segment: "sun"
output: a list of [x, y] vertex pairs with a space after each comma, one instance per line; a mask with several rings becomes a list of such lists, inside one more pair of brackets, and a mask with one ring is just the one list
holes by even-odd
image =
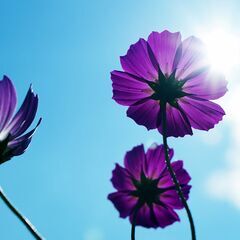
[[224, 74], [228, 74], [236, 65], [240, 65], [240, 39], [238, 35], [236, 34], [231, 33], [227, 30], [222, 28], [215, 28], [211, 30], [203, 32], [200, 33], [199, 36], [205, 44], [207, 56], [209, 62], [213, 69], [214, 70], [220, 71], [224, 73]]

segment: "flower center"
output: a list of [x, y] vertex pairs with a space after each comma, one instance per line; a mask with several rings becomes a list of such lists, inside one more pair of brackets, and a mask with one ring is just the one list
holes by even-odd
[[134, 182], [133, 182], [136, 188], [136, 190], [132, 192], [132, 195], [139, 198], [139, 202], [143, 203], [142, 204], [146, 203], [149, 205], [150, 205], [155, 202], [155, 203], [158, 202], [158, 197], [161, 192], [162, 192], [161, 189], [158, 188], [157, 183], [158, 185], [158, 181], [156, 178], [155, 180], [146, 178], [146, 176], [142, 173], [140, 182], [135, 180]]
[[176, 70], [168, 77], [166, 76], [159, 70], [158, 78], [156, 82], [149, 82], [148, 84], [154, 92], [151, 97], [153, 99], [162, 101], [176, 107], [177, 105], [177, 100], [182, 97], [189, 95], [183, 91], [183, 85], [184, 85], [186, 81], [182, 80], [177, 80], [175, 77]]

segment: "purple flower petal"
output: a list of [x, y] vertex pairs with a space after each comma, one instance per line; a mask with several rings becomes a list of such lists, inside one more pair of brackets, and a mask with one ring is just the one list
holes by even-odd
[[179, 104], [183, 109], [188, 117], [191, 124], [194, 128], [202, 130], [206, 130], [206, 131], [214, 127], [214, 125], [221, 121], [225, 113], [224, 111], [218, 104], [205, 100], [206, 101], [194, 99], [189, 97], [183, 97], [179, 102]]
[[185, 39], [180, 46], [182, 53], [179, 63], [177, 65], [176, 77], [178, 80], [182, 80], [193, 74], [193, 72], [197, 72], [207, 66], [206, 55], [203, 53], [205, 53], [204, 48], [205, 47], [201, 41], [197, 38], [193, 37], [188, 37], [190, 38]]
[[[190, 123], [187, 118], [185, 114], [178, 109], [168, 104], [167, 105], [166, 113], [167, 127], [167, 136], [172, 136], [176, 137], [180, 136], [182, 137], [186, 135], [186, 134], [191, 135], [193, 134], [192, 131]], [[159, 132], [162, 133], [162, 123], [158, 128]]]
[[40, 124], [42, 119], [40, 118], [37, 124], [34, 129], [33, 129], [29, 132], [26, 134], [22, 135], [22, 136], [12, 140], [8, 143], [9, 153], [11, 156], [11, 157], [15, 156], [20, 155], [25, 152], [25, 151], [30, 143], [32, 139], [32, 137]]
[[[176, 161], [172, 163], [171, 164], [173, 169], [180, 184], [181, 185], [183, 185], [188, 184], [188, 183], [191, 179], [189, 175], [186, 170], [183, 169], [183, 161], [182, 161], [178, 160], [180, 161]], [[162, 174], [162, 176], [159, 181], [158, 186], [160, 188], [168, 188], [174, 186], [174, 184], [169, 172], [168, 171], [166, 168], [165, 170]]]
[[[166, 170], [164, 175], [160, 180], [158, 186], [163, 189], [167, 189], [165, 192], [160, 195], [160, 201], [167, 205], [176, 209], [180, 209], [184, 207], [178, 195], [172, 180], [168, 171]], [[171, 163], [173, 169], [180, 184], [182, 188], [183, 196], [184, 194], [185, 199], [188, 199], [191, 186], [186, 184], [190, 183], [191, 178], [188, 173], [183, 167], [183, 161], [178, 161]], [[170, 189], [167, 188], [172, 188]]]
[[175, 161], [172, 163], [171, 164], [177, 178], [180, 184], [180, 185], [184, 185], [189, 183], [191, 179], [190, 175], [188, 173], [183, 167], [183, 161], [179, 160], [177, 161]]
[[176, 53], [178, 48], [181, 43], [181, 36], [179, 32], [173, 33], [170, 32], [166, 30], [160, 33], [156, 32], [152, 32], [149, 36], [148, 38], [148, 42], [153, 52], [162, 72], [168, 76], [172, 73], [174, 66], [174, 62], [178, 56]]
[[[148, 228], [154, 227], [154, 228], [158, 227], [158, 223], [157, 225], [153, 211], [151, 211], [150, 207], [146, 204], [144, 204], [138, 211], [136, 215], [136, 217], [135, 224], [138, 225]], [[130, 217], [130, 221], [132, 224], [133, 218], [133, 213]]]
[[24, 133], [28, 128], [33, 121], [35, 117], [37, 109], [38, 103], [38, 97], [32, 92], [31, 87], [28, 92], [22, 105], [15, 116], [12, 116], [16, 106], [17, 97], [15, 89], [10, 79], [5, 76], [0, 82], [0, 139], [1, 143], [0, 160], [0, 164], [1, 164], [9, 160], [14, 156], [20, 155], [26, 150], [28, 146], [31, 141], [33, 135], [42, 120], [40, 119], [36, 127], [27, 133], [25, 135]]
[[8, 122], [11, 118], [15, 109], [17, 100], [16, 93], [15, 89], [10, 79], [6, 76], [4, 76], [2, 80], [0, 82], [0, 131], [2, 131]]
[[116, 164], [116, 166], [112, 173], [112, 177], [111, 180], [114, 187], [116, 189], [120, 191], [123, 190], [136, 190], [136, 189], [133, 184], [132, 181], [131, 177], [127, 170], [119, 165], [120, 164]]
[[133, 210], [137, 203], [137, 198], [134, 197], [129, 195], [129, 194], [122, 192], [116, 192], [108, 195], [108, 199], [114, 204], [115, 208], [119, 211], [120, 215], [121, 218], [125, 218], [131, 214]]
[[[172, 190], [170, 190], [166, 191], [160, 195], [159, 200], [168, 206], [175, 209], [182, 209], [184, 207], [181, 200], [180, 199], [178, 195], [176, 190], [174, 189]], [[188, 199], [191, 186], [187, 185], [184, 185], [182, 188], [183, 196], [184, 194], [185, 199]]]
[[164, 173], [165, 174], [162, 174], [161, 178], [158, 183], [158, 187], [162, 189], [172, 187], [174, 187], [174, 184], [172, 179], [167, 169], [166, 169]]
[[147, 43], [144, 39], [140, 39], [139, 41], [132, 45], [130, 47], [126, 55], [121, 57], [120, 58], [121, 64], [123, 69], [127, 72], [151, 81], [156, 80], [158, 76], [158, 72], [157, 71], [154, 67], [149, 56], [148, 52]]
[[[145, 173], [147, 177], [151, 179], [155, 179], [159, 178], [159, 177], [166, 168], [165, 157], [164, 149], [162, 145], [160, 145], [154, 148], [149, 148], [146, 154], [146, 160]], [[169, 149], [169, 158], [171, 159], [173, 155], [173, 149]]]
[[139, 80], [133, 76], [128, 74], [124, 72], [117, 71], [113, 71], [111, 74], [112, 83], [113, 91], [113, 99], [117, 102], [122, 105], [129, 106], [139, 101], [140, 100], [150, 96], [153, 92], [146, 83]]
[[136, 123], [140, 125], [144, 125], [148, 130], [151, 129], [153, 129], [157, 127], [157, 123], [159, 116], [160, 107], [158, 102], [154, 100], [150, 99], [149, 99], [144, 102], [137, 105], [134, 105], [130, 106], [127, 112], [127, 116], [133, 119]]
[[9, 129], [11, 135], [11, 139], [13, 139], [19, 136], [24, 133], [31, 124], [33, 121], [35, 117], [38, 105], [38, 96], [34, 94], [31, 88], [32, 87], [30, 87], [22, 105], [7, 127], [7, 129]]
[[124, 165], [125, 167], [134, 178], [138, 180], [140, 179], [141, 173], [143, 170], [143, 166], [145, 159], [145, 154], [143, 145], [139, 145], [139, 146], [133, 148], [132, 150], [127, 152], [124, 159]]
[[153, 208], [156, 219], [159, 226], [163, 228], [167, 226], [172, 224], [177, 221], [181, 221], [180, 220], [178, 216], [175, 211], [171, 210], [173, 209], [171, 208], [164, 207], [160, 205], [154, 204]]
[[190, 94], [193, 94], [201, 98], [203, 98], [209, 100], [217, 99], [223, 96], [227, 91], [227, 81], [226, 81], [224, 76], [220, 74], [215, 73], [208, 71], [204, 71], [197, 75], [197, 76], [190, 79], [186, 82], [184, 86], [183, 91]]
[[19, 137], [12, 140], [10, 140], [9, 144], [8, 142], [8, 147], [14, 147], [19, 144], [21, 144], [22, 141], [32, 138], [32, 137], [36, 131], [42, 120], [42, 118], [40, 118], [37, 124], [32, 130], [25, 134]]

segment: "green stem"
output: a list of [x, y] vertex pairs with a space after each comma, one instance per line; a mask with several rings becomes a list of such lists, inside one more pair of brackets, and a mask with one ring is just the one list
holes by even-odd
[[135, 240], [135, 233], [136, 219], [137, 213], [140, 207], [139, 203], [138, 203], [135, 208], [134, 212], [133, 213], [132, 225], [131, 230], [131, 240]]
[[8, 199], [6, 195], [4, 193], [1, 187], [0, 188], [0, 196], [3, 201], [13, 213], [25, 226], [28, 229], [35, 239], [39, 240], [43, 240], [44, 238], [40, 236], [40, 235], [37, 231], [35, 227], [33, 226], [29, 220], [20, 213], [19, 212], [11, 203]]
[[178, 181], [174, 171], [172, 168], [169, 157], [168, 153], [167, 136], [167, 129], [166, 110], [166, 103], [161, 103], [161, 108], [162, 126], [163, 143], [164, 147], [166, 164], [169, 172], [173, 181], [177, 192], [182, 202], [185, 209], [186, 210], [190, 225], [191, 230], [192, 240], [196, 240], [196, 236], [194, 223], [192, 215], [186, 200], [181, 189], [181, 187]]
[[135, 240], [135, 224], [133, 220], [131, 230], [131, 240]]
[[140, 201], [139, 200], [133, 211], [132, 225], [131, 230], [131, 240], [135, 240], [135, 232], [136, 222], [137, 214], [139, 210], [142, 206], [142, 202]]

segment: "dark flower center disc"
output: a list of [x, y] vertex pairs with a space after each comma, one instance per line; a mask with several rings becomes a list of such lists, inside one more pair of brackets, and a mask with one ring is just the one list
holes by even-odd
[[149, 205], [150, 205], [155, 202], [155, 203], [158, 202], [158, 197], [161, 191], [158, 187], [157, 184], [158, 184], [158, 180], [149, 179], [143, 174], [142, 173], [141, 180], [142, 181], [134, 181], [134, 184], [136, 188], [136, 190], [132, 192], [132, 195], [139, 198], [139, 202], [143, 203], [142, 204], [146, 203]]
[[178, 99], [187, 95], [189, 95], [188, 94], [184, 92], [182, 88], [186, 81], [182, 80], [177, 80], [175, 77], [175, 71], [168, 77], [166, 76], [160, 71], [158, 75], [158, 79], [154, 82], [148, 82], [148, 84], [154, 92], [151, 97], [153, 99], [162, 101], [176, 107]]

